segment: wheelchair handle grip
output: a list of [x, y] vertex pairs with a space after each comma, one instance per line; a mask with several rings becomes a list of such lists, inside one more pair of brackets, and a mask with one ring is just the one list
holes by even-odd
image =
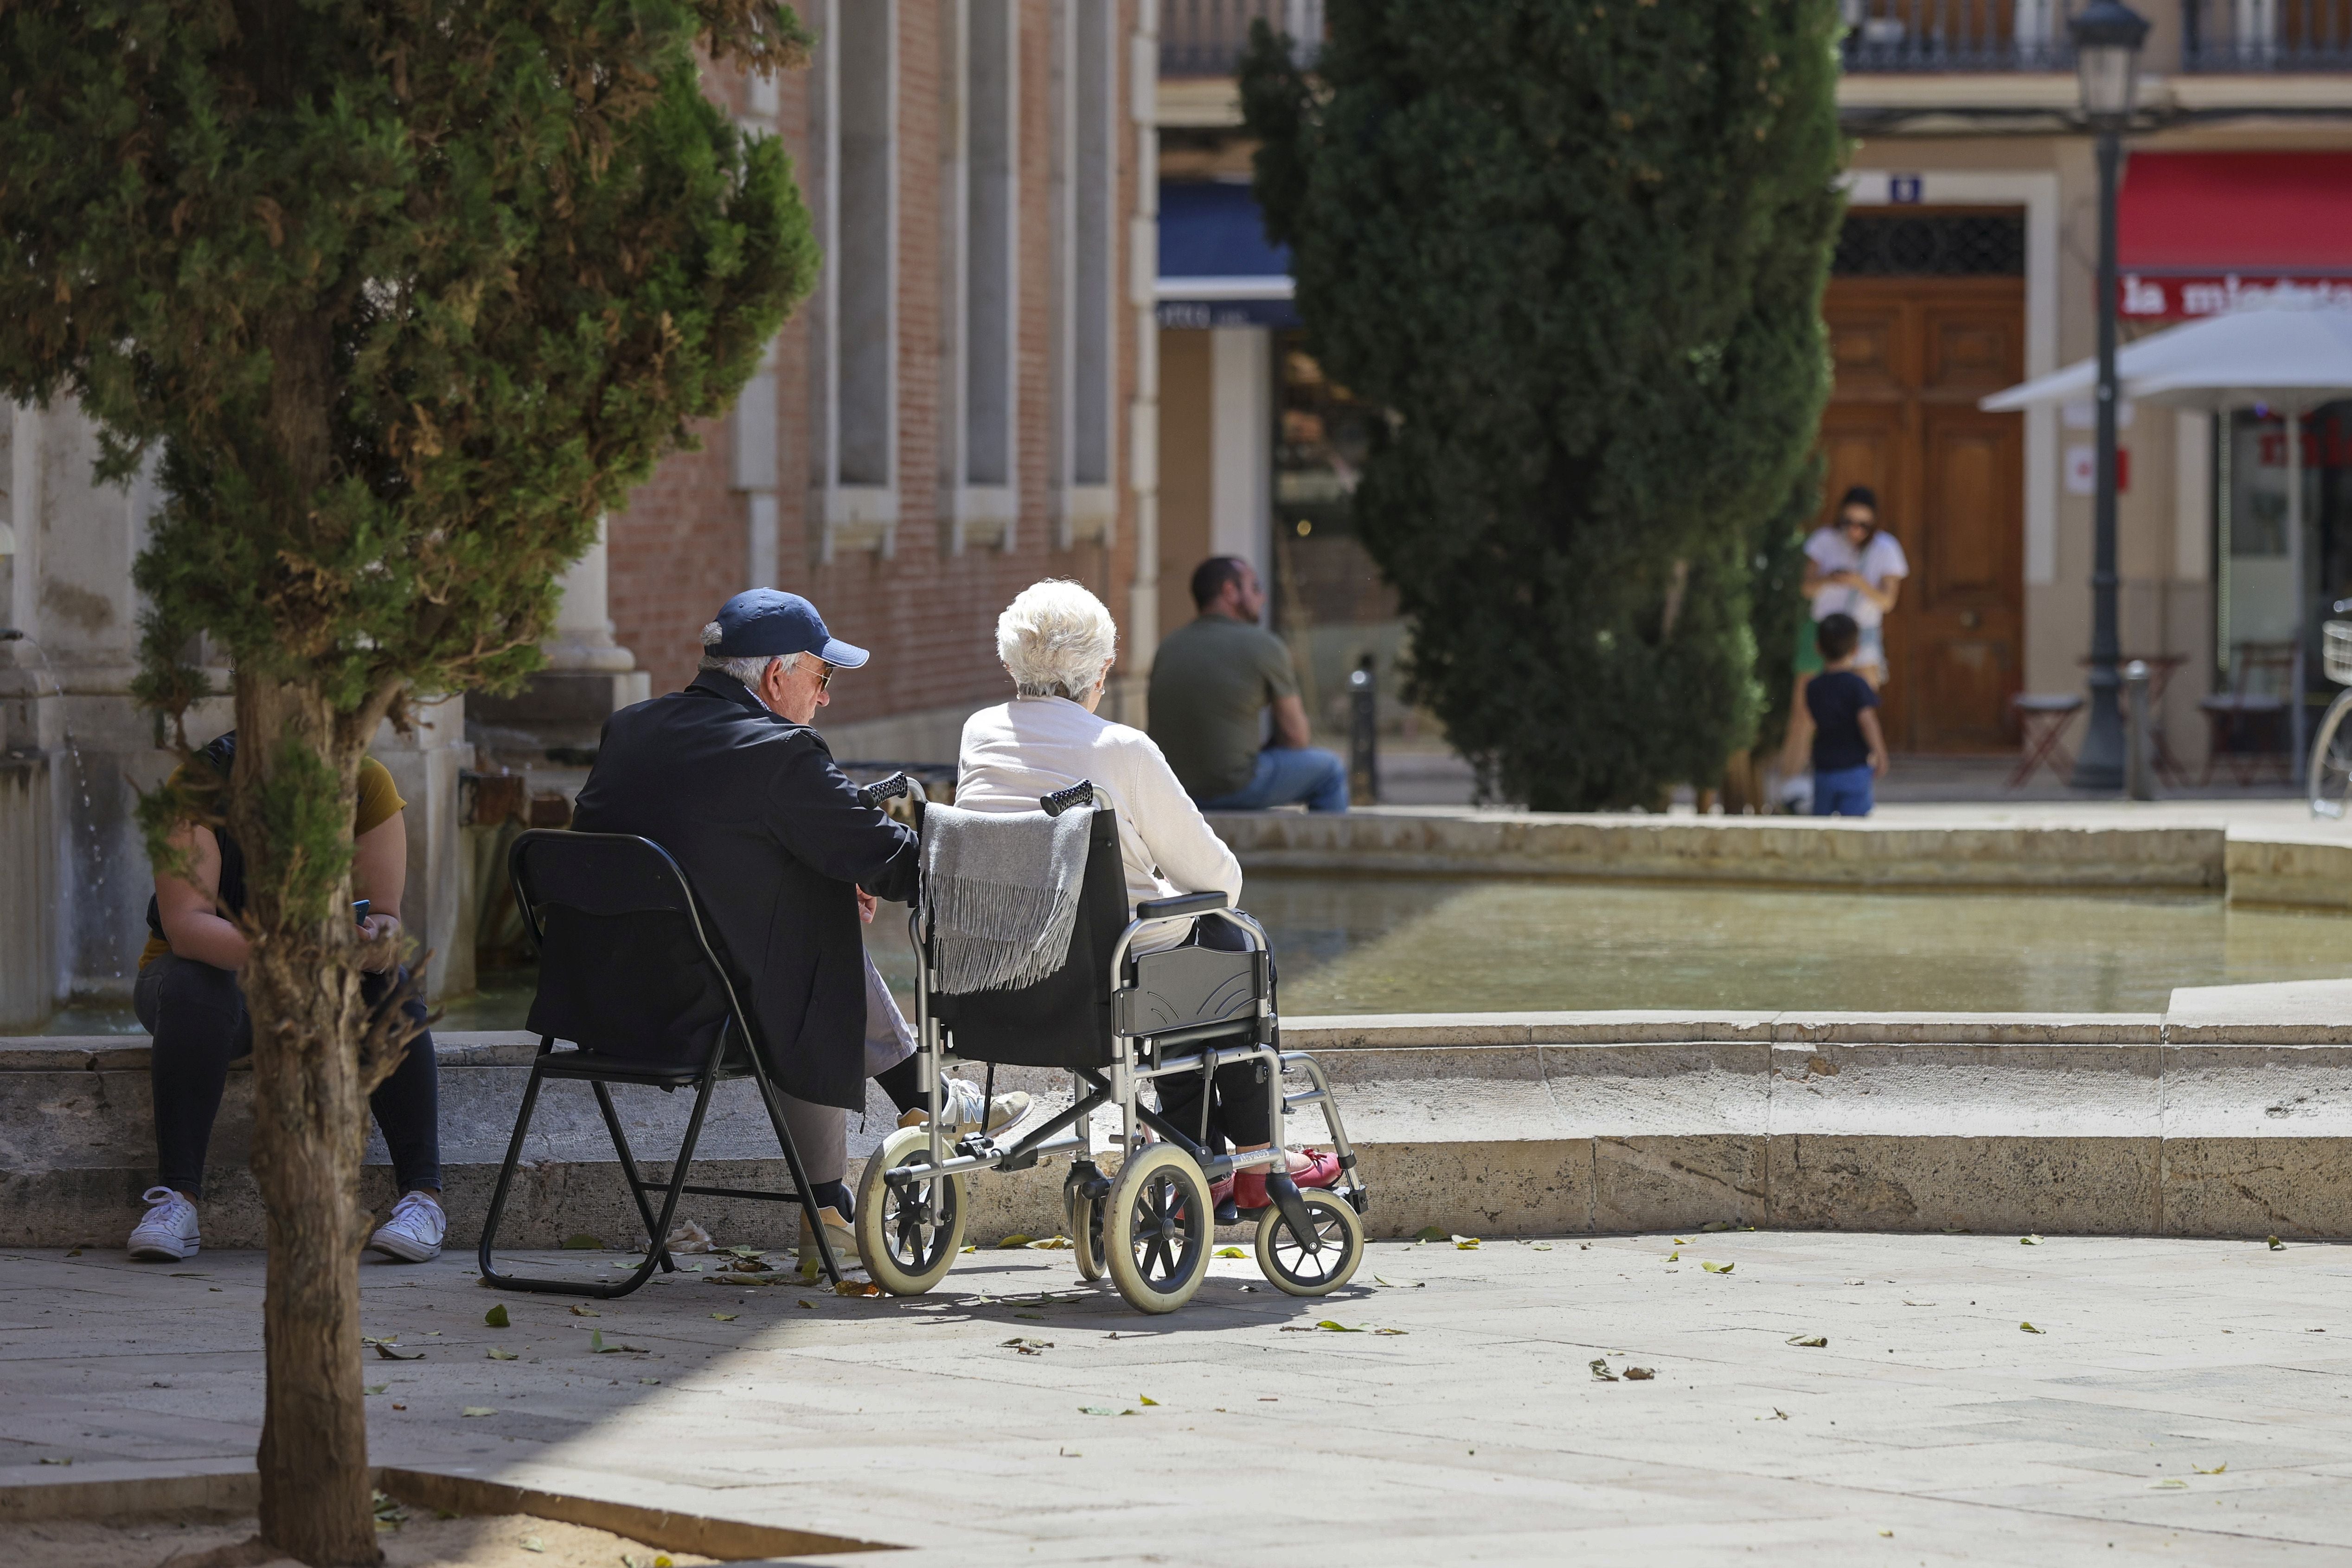
[[902, 770], [888, 777], [860, 788], [859, 793], [867, 805], [874, 806], [884, 800], [903, 796], [910, 796], [919, 803], [927, 803], [927, 796], [920, 783]]
[[1076, 784], [1040, 798], [1040, 807], [1049, 817], [1057, 817], [1071, 808], [1094, 803], [1095, 787], [1089, 779], [1081, 779]]
[[1228, 895], [1222, 891], [1211, 890], [1144, 902], [1136, 905], [1136, 918], [1139, 921], [1179, 917], [1219, 911], [1228, 907]]

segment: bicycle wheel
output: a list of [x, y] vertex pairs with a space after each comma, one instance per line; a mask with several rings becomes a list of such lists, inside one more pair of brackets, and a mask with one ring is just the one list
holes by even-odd
[[2352, 724], [2346, 723], [2347, 711], [2352, 711], [2352, 689], [2347, 689], [2335, 700], [2323, 718], [2310, 753], [2306, 772], [2306, 798], [2313, 815], [2337, 821], [2346, 816], [2347, 800], [2352, 800]]

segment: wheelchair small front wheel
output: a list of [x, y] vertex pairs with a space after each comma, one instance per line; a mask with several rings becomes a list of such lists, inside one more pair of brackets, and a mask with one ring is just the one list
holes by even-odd
[[933, 1176], [894, 1184], [887, 1178], [892, 1169], [930, 1164], [929, 1129], [919, 1126], [895, 1130], [869, 1159], [859, 1182], [855, 1228], [862, 1263], [874, 1281], [894, 1295], [917, 1295], [928, 1291], [947, 1273], [961, 1250], [968, 1214], [961, 1176]]
[[1312, 1236], [1302, 1238], [1294, 1230], [1279, 1206], [1268, 1207], [1260, 1218], [1255, 1239], [1255, 1255], [1264, 1275], [1280, 1290], [1294, 1296], [1315, 1297], [1334, 1291], [1350, 1281], [1361, 1260], [1366, 1241], [1362, 1223], [1353, 1206], [1339, 1194], [1310, 1188], [1299, 1194], [1307, 1213]]
[[1090, 1282], [1101, 1279], [1106, 1272], [1104, 1236], [1108, 1195], [1103, 1199], [1089, 1198], [1082, 1189], [1093, 1173], [1074, 1170], [1066, 1181], [1066, 1208], [1076, 1266], [1081, 1279]]
[[1122, 1296], [1138, 1311], [1156, 1314], [1174, 1311], [1191, 1299], [1206, 1275], [1213, 1234], [1213, 1215], [1205, 1178], [1192, 1155], [1167, 1143], [1154, 1143], [1129, 1155], [1100, 1206], [1104, 1212], [1101, 1249], [1108, 1272]]

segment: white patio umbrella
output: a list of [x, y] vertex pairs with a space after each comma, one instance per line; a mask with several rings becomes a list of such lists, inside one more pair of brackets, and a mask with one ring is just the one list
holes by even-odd
[[[2119, 393], [2135, 401], [2210, 407], [2238, 406], [2257, 402], [2305, 407], [2352, 393], [2352, 309], [2300, 302], [2289, 297], [2159, 331], [2121, 347], [2116, 354]], [[2096, 361], [2086, 360], [1980, 400], [1979, 407], [1989, 412], [2015, 412], [2036, 406], [2085, 401], [2096, 392]]]
[[[2221, 410], [2259, 403], [2279, 410], [2286, 421], [2286, 523], [2294, 580], [2301, 601], [2304, 570], [2301, 413], [2313, 406], [2352, 394], [2352, 309], [2300, 298], [2283, 288], [2271, 297], [2231, 312], [2158, 332], [2118, 349], [2116, 368], [2119, 397], [2152, 403]], [[2096, 361], [2086, 360], [1980, 400], [1979, 407], [1989, 412], [2011, 412], [2088, 399], [2096, 393]], [[2299, 698], [2290, 705], [2293, 744], [2300, 756], [2305, 710]], [[2299, 694], [2302, 683], [2302, 636], [2297, 634], [2294, 681]]]

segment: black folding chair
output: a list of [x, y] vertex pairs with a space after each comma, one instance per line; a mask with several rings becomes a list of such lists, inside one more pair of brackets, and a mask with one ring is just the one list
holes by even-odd
[[[519, 904], [541, 952], [540, 979], [529, 1022], [542, 1039], [481, 1233], [478, 1255], [484, 1282], [511, 1290], [612, 1298], [632, 1292], [658, 1269], [676, 1269], [665, 1244], [682, 1194], [799, 1204], [807, 1216], [827, 1279], [837, 1284], [842, 1277], [765, 1062], [754, 1015], [748, 1010], [684, 871], [662, 847], [641, 836], [537, 830], [520, 834], [509, 853], [509, 872]], [[572, 1079], [591, 1084], [648, 1238], [646, 1260], [618, 1282], [524, 1278], [499, 1273], [493, 1266], [493, 1245], [543, 1080]], [[738, 1077], [755, 1082], [779, 1141], [794, 1186], [791, 1193], [695, 1185], [687, 1181], [714, 1086]], [[695, 1103], [667, 1183], [643, 1178], [609, 1092], [614, 1082], [696, 1091]], [[646, 1198], [656, 1189], [665, 1194], [657, 1217]]]

